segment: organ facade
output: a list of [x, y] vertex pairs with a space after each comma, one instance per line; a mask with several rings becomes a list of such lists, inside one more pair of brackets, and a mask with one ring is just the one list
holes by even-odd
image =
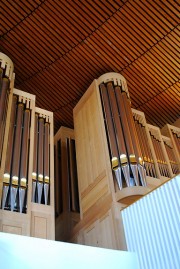
[[1, 74], [0, 96], [1, 124], [0, 132], [1, 142], [0, 154], [1, 158], [0, 171], [0, 181], [1, 185], [0, 192], [1, 201], [0, 218], [0, 230], [6, 232], [18, 233], [19, 234], [40, 237], [50, 239], [54, 239], [54, 164], [53, 131], [53, 113], [39, 108], [35, 106], [35, 96], [15, 88], [13, 84], [14, 83], [13, 64], [11, 60], [1, 52], [0, 57], [1, 66], [0, 70]]
[[0, 199], [1, 203], [0, 216], [0, 231], [77, 243], [116, 249], [126, 249], [126, 243], [121, 215], [121, 210], [133, 203], [180, 172], [180, 157], [179, 153], [180, 129], [171, 125], [167, 125], [161, 130], [157, 127], [147, 123], [144, 113], [132, 108], [126, 80], [122, 75], [115, 73], [107, 73], [96, 79], [92, 83], [75, 107], [73, 112], [74, 122], [74, 130], [62, 126], [54, 137], [53, 130], [53, 113], [49, 111], [36, 107], [35, 96], [14, 88], [13, 62], [5, 55], [0, 52], [0, 189]]

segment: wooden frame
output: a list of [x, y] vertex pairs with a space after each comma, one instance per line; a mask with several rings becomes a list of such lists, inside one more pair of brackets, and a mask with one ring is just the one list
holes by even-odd
[[[75, 135], [77, 152], [77, 160], [80, 196], [81, 212], [81, 217], [95, 204], [100, 200], [104, 199], [111, 193], [113, 201], [120, 201], [121, 195], [116, 193], [122, 193], [117, 188], [116, 183], [114, 183], [111, 165], [110, 162], [108, 147], [105, 128], [101, 103], [98, 85], [103, 82], [112, 81], [117, 85], [122, 85], [126, 92], [128, 92], [125, 78], [119, 74], [113, 73], [108, 73], [93, 81], [88, 89], [73, 110], [75, 131]], [[132, 188], [132, 195], [140, 195], [139, 188]], [[123, 194], [123, 199], [129, 196], [128, 191], [124, 187]], [[143, 187], [145, 193], [150, 189]]]
[[[170, 164], [169, 159], [167, 155], [167, 152], [166, 152], [162, 137], [160, 130], [161, 129], [157, 127], [149, 124], [147, 124], [147, 125], [149, 132], [151, 132], [154, 136], [155, 137], [160, 141], [161, 148], [165, 159], [166, 161], [170, 177], [169, 175], [169, 177], [165, 177], [160, 174], [158, 176], [161, 180], [165, 180], [165, 181], [174, 176], [173, 175], [172, 169]], [[155, 149], [154, 151], [154, 155], [156, 162], [157, 164], [158, 162], [157, 157], [155, 153]], [[152, 146], [154, 149], [153, 145]]]
[[[23, 213], [9, 211], [0, 209], [0, 230], [5, 232], [16, 233], [24, 235], [40, 237], [48, 239], [55, 239], [54, 207], [54, 163], [53, 130], [53, 113], [42, 109], [35, 107], [35, 96], [31, 94], [22, 91], [14, 88], [12, 91], [12, 95], [10, 101], [9, 99], [8, 116], [7, 114], [6, 141], [4, 142], [3, 155], [3, 160], [1, 168], [1, 178], [4, 173], [4, 169], [6, 156], [7, 144], [9, 128], [10, 117], [12, 101], [12, 96], [15, 95], [18, 97], [18, 101], [26, 104], [26, 108], [29, 108], [31, 111], [31, 115], [30, 132], [29, 136], [30, 140], [29, 149], [28, 179], [27, 198], [27, 212], [22, 214]], [[38, 113], [50, 123], [50, 154], [51, 158], [50, 163], [50, 205], [35, 204], [31, 202], [32, 190], [32, 175], [33, 163], [34, 133], [34, 121], [35, 113]], [[42, 231], [39, 234], [39, 228]]]
[[166, 136], [171, 138], [171, 139], [173, 146], [176, 156], [176, 160], [177, 158], [179, 165], [180, 163], [180, 152], [178, 150], [175, 142], [174, 139], [172, 132], [173, 130], [173, 132], [178, 134], [180, 137], [180, 128], [177, 127], [169, 124], [167, 124], [161, 129], [161, 133]]
[[[126, 249], [126, 244], [123, 225], [120, 211], [124, 208], [142, 197], [168, 180], [169, 178], [161, 175], [157, 158], [150, 135], [150, 131], [158, 138], [166, 162], [170, 177], [174, 176], [173, 175], [169, 160], [164, 145], [163, 138], [158, 127], [147, 124], [144, 113], [132, 108], [133, 115], [145, 126], [145, 131], [155, 167], [157, 178], [148, 176], [147, 179], [147, 187], [141, 187], [141, 186], [122, 188], [122, 190], [118, 190], [113, 178], [113, 173], [111, 167], [103, 115], [99, 91], [99, 84], [103, 82], [113, 81], [117, 85], [121, 85], [128, 94], [127, 84], [125, 80], [121, 75], [113, 73], [102, 75], [99, 79], [94, 80], [76, 106], [73, 111], [74, 121], [74, 128], [76, 144], [76, 148], [79, 185], [81, 220], [71, 231], [71, 241], [86, 245], [87, 244], [95, 246], [116, 248], [117, 249]], [[110, 221], [106, 228], [104, 234], [101, 224], [107, 217]], [[111, 235], [108, 239], [108, 231]], [[109, 241], [109, 245], [104, 243]]]
[[[80, 214], [77, 212], [72, 212], [70, 209], [70, 193], [69, 178], [67, 164], [68, 160], [67, 151], [67, 139], [74, 139], [74, 130], [69, 128], [64, 127], [62, 126], [58, 131], [54, 137], [55, 153], [55, 180], [56, 196], [55, 194], [56, 204], [56, 221], [55, 219], [56, 240], [68, 241], [70, 236], [70, 232], [73, 227], [79, 222], [80, 218]], [[60, 140], [62, 142], [59, 144], [61, 152], [61, 158], [59, 161], [58, 154], [58, 144]], [[59, 166], [61, 166], [61, 171], [59, 170]], [[59, 207], [61, 202], [61, 208]], [[61, 201], [58, 199], [61, 198]]]
[[1, 207], [2, 191], [3, 185], [3, 181], [5, 162], [5, 158], [7, 147], [9, 130], [9, 126], [11, 109], [13, 92], [15, 76], [14, 72], [13, 74], [14, 67], [13, 63], [10, 58], [6, 55], [0, 52], [0, 56], [1, 68], [6, 68], [6, 70], [5, 75], [9, 78], [10, 82], [10, 90], [9, 95], [7, 112], [6, 119], [6, 123], [5, 128], [3, 145], [2, 152], [2, 156], [0, 164], [0, 205]]
[[[32, 176], [29, 182], [30, 187], [29, 190], [30, 196], [29, 194], [29, 199], [31, 214], [31, 236], [39, 237], [47, 239], [51, 239], [54, 240], [55, 238], [55, 223], [54, 206], [55, 208], [54, 201], [54, 143], [53, 139], [54, 137], [53, 133], [54, 133], [53, 117], [53, 113], [49, 111], [36, 107], [35, 108], [35, 113], [38, 113], [40, 117], [44, 118], [46, 122], [50, 122], [50, 203], [49, 205], [39, 204], [31, 202], [32, 184]], [[41, 229], [41, 231], [39, 234], [39, 229]]]
[[[173, 151], [176, 163], [180, 171], [180, 160], [178, 159], [177, 152], [177, 148], [174, 148], [174, 146], [170, 137], [167, 137], [162, 135], [162, 139], [164, 143], [165, 143], [171, 147]], [[167, 149], [166, 152], [166, 153], [168, 157]], [[175, 174], [172, 175], [175, 176]]]

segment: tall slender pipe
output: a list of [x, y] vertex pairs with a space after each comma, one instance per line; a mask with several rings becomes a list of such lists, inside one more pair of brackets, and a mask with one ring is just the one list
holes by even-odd
[[33, 164], [32, 181], [32, 202], [36, 202], [36, 197], [37, 181], [37, 164], [38, 148], [38, 114], [35, 114], [35, 118], [34, 133], [34, 149], [33, 160]]
[[0, 161], [1, 159], [2, 150], [3, 144], [3, 140], [5, 128], [5, 118], [7, 107], [7, 101], [9, 88], [10, 84], [10, 80], [9, 79], [4, 77], [4, 78], [1, 77], [0, 98]]
[[29, 109], [25, 109], [24, 114], [23, 133], [22, 139], [21, 156], [20, 174], [20, 178], [19, 197], [19, 204], [21, 214], [23, 210], [25, 194], [27, 186], [27, 178], [28, 160], [28, 154], [29, 140], [29, 136], [30, 118], [30, 111]]
[[129, 161], [133, 162], [134, 160], [134, 159], [136, 160], [138, 167], [139, 172], [141, 181], [141, 184], [144, 186], [146, 186], [146, 178], [145, 171], [143, 165], [142, 155], [136, 131], [134, 123], [133, 116], [131, 108], [130, 101], [127, 96], [126, 92], [122, 92], [122, 97], [126, 113], [126, 117], [128, 122], [129, 128], [131, 131], [131, 136], [134, 149], [135, 153], [135, 158], [133, 156], [132, 160]]
[[44, 146], [44, 120], [43, 118], [39, 118], [38, 123], [39, 127], [38, 144], [38, 182], [37, 186], [38, 196], [38, 203], [41, 203], [42, 196], [43, 184], [44, 173], [43, 172], [43, 164]]
[[17, 101], [17, 97], [15, 96], [13, 96], [12, 106], [10, 120], [10, 125], [9, 129], [8, 142], [6, 156], [5, 168], [4, 172], [3, 189], [2, 208], [4, 208], [6, 203], [7, 196], [9, 191], [10, 181], [11, 167], [12, 163], [13, 147], [14, 132], [15, 128], [16, 113]]
[[134, 182], [132, 178], [130, 178], [129, 167], [128, 159], [127, 155], [128, 155], [126, 150], [125, 137], [122, 127], [121, 122], [122, 124], [121, 118], [119, 115], [119, 108], [118, 101], [116, 97], [115, 91], [112, 82], [108, 82], [110, 83], [107, 83], [107, 88], [110, 101], [110, 105], [112, 116], [112, 120], [114, 123], [115, 130], [116, 134], [117, 143], [120, 156], [120, 160], [121, 168], [123, 172], [124, 176], [127, 186], [131, 186], [134, 185]]
[[46, 122], [44, 126], [44, 198], [46, 206], [48, 203], [49, 188], [50, 178], [50, 174], [49, 165], [50, 161], [49, 142], [49, 138], [50, 126], [48, 122]]
[[122, 97], [121, 90], [122, 89], [118, 86], [116, 87], [115, 88], [115, 92], [117, 100], [119, 114], [119, 118], [121, 119], [122, 126], [123, 128], [124, 138], [128, 154], [128, 156], [132, 173], [136, 184], [138, 187], [139, 183], [138, 172], [136, 163], [135, 150], [134, 148], [130, 130], [129, 127], [126, 115], [126, 111]]
[[3, 73], [3, 69], [1, 67], [0, 70], [0, 98], [1, 98], [2, 84]]
[[101, 83], [100, 88], [100, 89], [102, 104], [104, 114], [106, 130], [107, 130], [107, 134], [108, 138], [109, 146], [112, 168], [114, 172], [119, 189], [122, 189], [122, 184], [123, 186], [122, 180], [120, 166], [119, 155], [116, 137], [113, 123], [111, 115], [110, 107], [107, 90], [105, 85]]
[[179, 152], [180, 152], [180, 135], [179, 137], [176, 133], [172, 132], [175, 143]]
[[2, 121], [4, 111], [6, 96], [9, 88], [10, 82], [10, 80], [9, 79], [4, 77], [5, 78], [2, 78], [1, 94], [0, 97], [0, 123], [1, 125]]
[[11, 196], [11, 212], [12, 210], [13, 212], [16, 201], [17, 192], [19, 177], [20, 162], [21, 146], [22, 128], [23, 119], [24, 109], [24, 104], [20, 103], [18, 105], [17, 112], [16, 127], [14, 145], [13, 152], [12, 171], [12, 177]]

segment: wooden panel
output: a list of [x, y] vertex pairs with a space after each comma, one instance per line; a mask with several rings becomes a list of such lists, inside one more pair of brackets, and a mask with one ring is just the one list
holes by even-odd
[[85, 195], [82, 194], [81, 198], [82, 212], [84, 213], [95, 203], [100, 199], [102, 199], [107, 193], [108, 195], [108, 190], [107, 179], [108, 178], [104, 177], [99, 181], [99, 179], [97, 184], [92, 184], [94, 185], [92, 189], [90, 191], [88, 187]]
[[35, 216], [34, 219], [34, 237], [42, 238], [47, 239], [47, 219], [42, 217]]
[[98, 246], [98, 236], [96, 226], [93, 226], [89, 228], [85, 231], [84, 235], [85, 241], [85, 245], [94, 246]]
[[8, 225], [4, 225], [3, 223], [2, 228], [2, 232], [15, 234], [22, 235], [22, 228], [20, 227], [12, 226]]
[[[76, 235], [72, 237], [72, 242], [77, 243], [93, 246], [98, 246], [98, 247], [114, 249], [119, 249], [126, 250], [126, 246], [124, 234], [122, 221], [120, 213], [120, 208], [123, 206], [119, 204], [115, 203], [117, 204], [111, 204], [110, 207], [103, 211], [103, 210], [99, 211], [95, 219], [88, 222], [83, 226], [79, 226], [78, 228], [82, 227], [81, 228]], [[77, 226], [75, 229], [77, 230]]]
[[76, 107], [74, 111], [75, 132], [77, 155], [78, 174], [80, 187], [80, 192], [83, 193], [89, 185], [94, 183], [95, 181], [101, 174], [106, 173], [106, 155], [104, 138], [103, 134], [102, 117], [101, 107], [99, 105], [99, 98], [96, 87], [96, 82], [94, 81], [91, 85], [86, 93]]
[[100, 219], [98, 227], [98, 232], [100, 236], [99, 241], [99, 246], [105, 248], [116, 249], [117, 247], [115, 238], [113, 222], [112, 217], [109, 213], [108, 215], [106, 215], [101, 219]]
[[97, 81], [95, 79], [86, 92], [78, 103], [74, 110], [75, 136], [76, 144], [77, 166], [78, 173], [79, 187], [80, 199], [81, 211], [81, 215], [87, 213], [93, 205], [97, 203], [101, 199], [105, 199], [105, 195], [106, 197], [110, 191], [110, 187], [113, 191], [114, 185], [112, 176], [112, 172], [109, 159], [109, 155], [106, 136], [103, 117], [100, 98], [99, 89], [97, 85]]

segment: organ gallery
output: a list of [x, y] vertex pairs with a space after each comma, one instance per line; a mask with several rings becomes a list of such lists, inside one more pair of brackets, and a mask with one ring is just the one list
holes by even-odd
[[14, 81], [13, 64], [9, 57], [1, 52], [0, 57], [1, 69], [0, 102], [0, 187], [1, 207], [0, 211], [1, 231], [25, 235], [116, 249], [127, 249], [123, 231], [123, 226], [120, 211], [144, 196], [180, 172], [180, 159], [179, 152], [180, 128], [168, 124], [161, 130], [157, 127], [147, 123], [145, 114], [131, 107], [131, 100], [126, 79], [119, 73], [107, 73], [93, 80], [91, 84], [77, 103], [73, 110], [74, 130], [66, 127], [61, 127], [54, 136], [53, 117], [52, 112], [36, 107], [36, 96], [15, 88]]

